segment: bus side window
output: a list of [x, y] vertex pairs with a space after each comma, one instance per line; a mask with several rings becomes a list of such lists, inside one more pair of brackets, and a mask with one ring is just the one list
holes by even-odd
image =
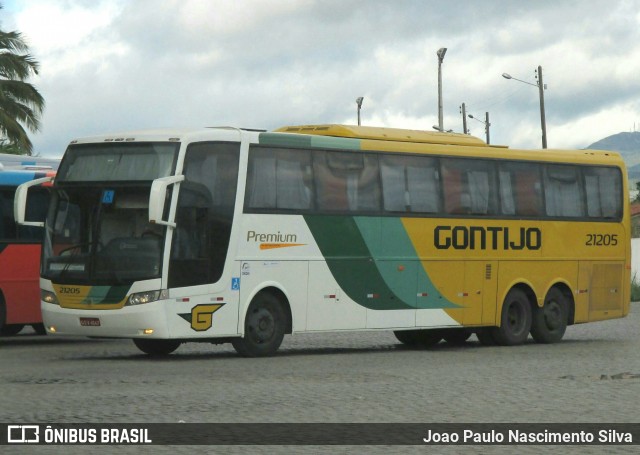
[[622, 216], [621, 201], [621, 193], [622, 189], [620, 172], [614, 168], [584, 168], [584, 173], [587, 204], [587, 214], [589, 217], [604, 218], [618, 218]]
[[502, 213], [507, 215], [528, 216], [537, 216], [541, 215], [543, 206], [542, 199], [540, 175], [540, 165], [533, 163], [523, 163], [509, 162], [500, 165], [500, 192]]
[[314, 174], [317, 192], [318, 210], [326, 211], [376, 212], [380, 210], [380, 190], [378, 160], [377, 155], [371, 154], [340, 152], [315, 152], [314, 157]]
[[185, 180], [181, 183], [176, 214], [176, 226], [171, 253], [171, 265], [169, 275], [169, 283], [172, 288], [218, 282], [222, 274], [229, 244], [237, 184], [239, 153], [239, 144], [204, 142], [191, 144], [186, 152], [184, 170]]
[[389, 156], [381, 155], [380, 160], [380, 168], [382, 180], [383, 207], [386, 212], [402, 212], [435, 213], [439, 211], [439, 186], [437, 166], [437, 161], [431, 157], [399, 156]]
[[467, 192], [464, 191], [462, 179], [462, 172], [458, 169], [447, 166], [443, 162], [443, 170], [442, 170], [444, 194], [444, 204], [445, 212], [449, 214], [465, 214], [469, 212], [470, 208], [470, 203]]
[[577, 167], [562, 165], [546, 165], [544, 169], [544, 189], [547, 216], [576, 217], [584, 216], [584, 212], [582, 188]]
[[276, 149], [256, 147], [251, 149], [249, 163], [245, 201], [245, 207], [252, 209], [308, 210], [312, 209], [313, 193], [310, 151], [300, 150]]

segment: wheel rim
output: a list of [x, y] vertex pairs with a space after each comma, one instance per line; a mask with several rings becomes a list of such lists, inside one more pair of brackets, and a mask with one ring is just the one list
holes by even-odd
[[252, 338], [258, 343], [263, 343], [273, 338], [276, 328], [276, 322], [272, 313], [267, 308], [259, 308], [251, 314], [251, 317], [248, 322], [248, 328]]
[[551, 330], [556, 330], [560, 327], [561, 323], [562, 315], [562, 307], [560, 303], [555, 300], [549, 300], [545, 305], [543, 309], [544, 322], [547, 328]]
[[509, 306], [507, 317], [507, 324], [511, 332], [517, 334], [521, 332], [524, 328], [525, 324], [525, 314], [524, 310], [521, 305], [517, 302], [512, 302]]

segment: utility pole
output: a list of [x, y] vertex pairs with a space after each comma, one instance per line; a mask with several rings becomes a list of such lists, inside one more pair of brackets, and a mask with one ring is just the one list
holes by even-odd
[[486, 112], [485, 115], [485, 122], [486, 136], [486, 140], [487, 144], [490, 144], [490, 127], [489, 116], [489, 112]]
[[475, 117], [471, 114], [468, 114], [468, 117], [473, 119], [485, 125], [486, 143], [490, 145], [490, 129], [489, 114], [487, 111], [485, 114], [485, 121], [479, 119]]
[[545, 116], [544, 93], [544, 88], [542, 70], [541, 66], [539, 64], [537, 71], [538, 81], [538, 85], [540, 101], [540, 110], [542, 130], [542, 145], [543, 149], [547, 149], [547, 141], [546, 120]]
[[466, 108], [465, 103], [462, 103], [461, 107], [461, 111], [463, 122], [463, 132], [464, 134], [468, 134], [467, 122], [466, 119], [467, 117], [466, 112]]

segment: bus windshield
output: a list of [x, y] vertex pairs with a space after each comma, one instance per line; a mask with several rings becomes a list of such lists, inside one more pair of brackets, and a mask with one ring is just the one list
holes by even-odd
[[148, 222], [148, 212], [149, 186], [123, 186], [104, 188], [76, 186], [54, 192], [50, 207], [43, 251], [42, 275], [57, 282], [129, 284], [133, 281], [160, 277], [165, 228]]
[[59, 283], [112, 284], [130, 284], [136, 281], [161, 277], [161, 264], [166, 228], [149, 222], [148, 217], [150, 189], [152, 180], [172, 174], [179, 143], [160, 143], [133, 143], [83, 144], [69, 146], [60, 169], [50, 205], [45, 236], [42, 266], [42, 276]]

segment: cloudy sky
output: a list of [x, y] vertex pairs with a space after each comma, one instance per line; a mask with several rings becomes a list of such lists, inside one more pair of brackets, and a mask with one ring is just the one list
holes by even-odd
[[[291, 124], [356, 123], [356, 98], [363, 95], [362, 124], [428, 130], [438, 122], [437, 81], [437, 49], [448, 48], [443, 64], [444, 128], [462, 132], [460, 105], [464, 102], [468, 112], [481, 119], [489, 111], [492, 143], [529, 148], [541, 147], [540, 110], [538, 88], [500, 76], [505, 72], [536, 85], [535, 68], [542, 65], [549, 148], [581, 148], [609, 135], [640, 128], [640, 0], [539, 0], [526, 2], [506, 0], [465, 1], [375, 0], [0, 0], [0, 29], [21, 31], [41, 66], [40, 75], [31, 79], [46, 99], [41, 132], [32, 135], [35, 152], [45, 156], [61, 155], [70, 139], [86, 135], [141, 128], [225, 125], [269, 129]], [[470, 133], [484, 138], [484, 124], [469, 118]]]

